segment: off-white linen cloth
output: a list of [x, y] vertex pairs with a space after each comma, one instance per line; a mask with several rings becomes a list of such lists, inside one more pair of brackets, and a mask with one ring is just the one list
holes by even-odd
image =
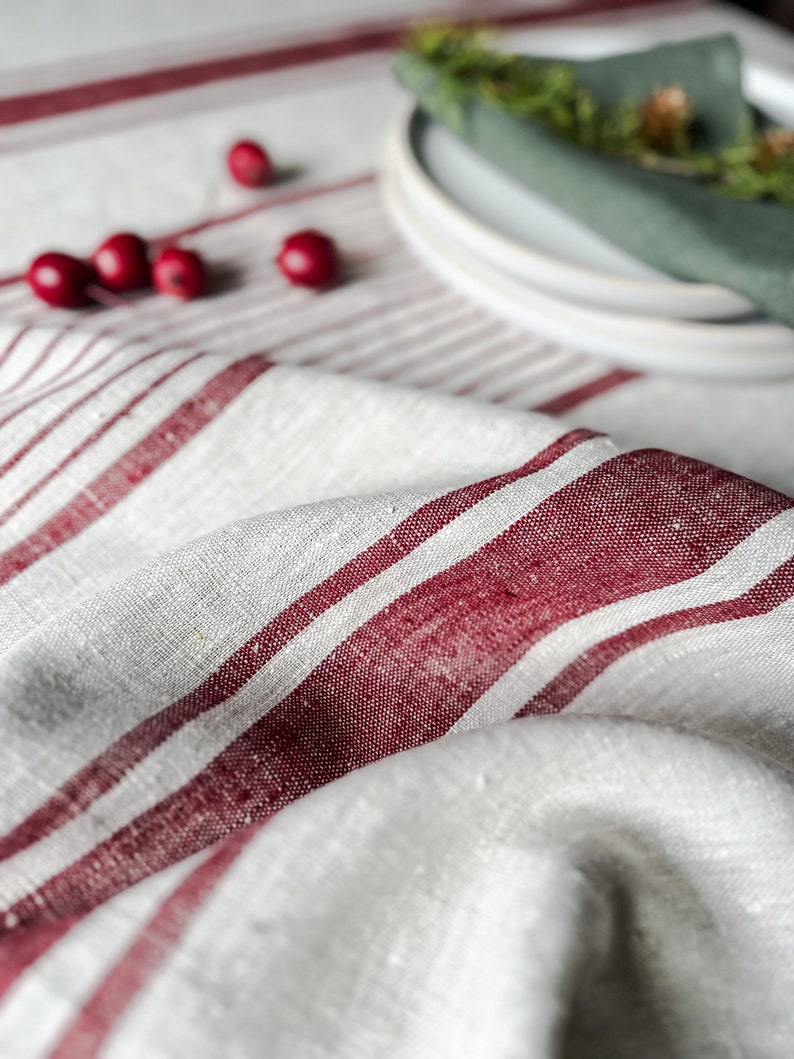
[[[35, 118], [3, 88], [0, 172], [57, 218], [56, 186], [76, 251], [125, 213], [149, 235], [180, 226], [225, 278], [215, 296], [181, 307], [150, 296], [125, 306], [73, 315], [37, 308], [18, 281], [0, 291], [0, 1059], [248, 1059], [252, 1057], [787, 1057], [792, 1053], [794, 661], [794, 487], [785, 430], [788, 387], [728, 389], [634, 375], [519, 333], [448, 291], [397, 239], [381, 208], [371, 166], [391, 97], [384, 52], [368, 52], [349, 4], [338, 17], [350, 54], [319, 62], [317, 33], [302, 41], [299, 66], [93, 107], [52, 87], [69, 64], [38, 69], [52, 113]], [[262, 199], [224, 190], [212, 216], [195, 216], [223, 140], [249, 122], [266, 131], [269, 119], [281, 157], [302, 169]], [[322, 296], [286, 288], [271, 261], [281, 234], [310, 224], [330, 231], [344, 251], [348, 281]], [[257, 45], [266, 59], [316, 13], [297, 4]], [[120, 199], [69, 182], [97, 165], [117, 177]], [[175, 163], [181, 181], [148, 185], [129, 160]], [[181, 62], [204, 62], [207, 43], [192, 42]], [[368, 19], [403, 17], [371, 6]], [[136, 52], [124, 70], [148, 69]], [[590, 431], [615, 423], [617, 439]]]

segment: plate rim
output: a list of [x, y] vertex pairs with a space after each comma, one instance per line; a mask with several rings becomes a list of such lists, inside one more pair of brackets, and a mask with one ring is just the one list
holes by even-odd
[[[657, 306], [647, 305], [643, 308], [638, 303], [644, 298], [652, 301], [675, 298], [693, 304], [663, 315], [670, 319], [715, 320], [730, 318], [737, 319], [757, 313], [756, 308], [739, 294], [719, 285], [666, 279], [658, 280], [616, 276], [567, 261], [531, 248], [490, 227], [470, 213], [444, 192], [426, 171], [413, 150], [411, 134], [415, 121], [434, 121], [417, 104], [409, 104], [400, 116], [392, 136], [392, 143], [396, 145], [392, 162], [425, 200], [425, 208], [446, 218], [450, 226], [469, 232], [469, 239], [490, 246], [490, 259], [518, 258], [531, 261], [538, 276], [538, 285], [557, 294], [561, 293], [559, 286], [543, 284], [542, 278], [550, 272], [587, 290], [600, 289], [607, 293], [627, 292], [636, 299], [637, 309], [621, 308], [622, 312], [641, 315], [660, 310]], [[713, 300], [718, 304], [697, 314], [696, 303]], [[604, 303], [594, 300], [584, 304], [605, 308]], [[500, 267], [492, 260], [494, 267]]]
[[[530, 315], [562, 322], [552, 340], [635, 369], [685, 372], [692, 375], [746, 379], [780, 378], [794, 373], [794, 332], [779, 323], [752, 327], [756, 337], [761, 330], [764, 340], [759, 347], [744, 350], [720, 348], [720, 341], [741, 324], [712, 323], [634, 316], [567, 302], [542, 291], [524, 289], [515, 279], [486, 264], [451, 253], [456, 249], [450, 236], [428, 231], [429, 222], [406, 206], [409, 200], [393, 164], [394, 140], [392, 136], [382, 157], [381, 178], [386, 206], [408, 242], [458, 289], [463, 289], [500, 318], [507, 318], [527, 328]], [[522, 307], [523, 322], [517, 313], [500, 312], [486, 295], [487, 291], [509, 306]], [[571, 331], [570, 317], [578, 318], [575, 326], [580, 336], [562, 336], [560, 331]], [[704, 345], [688, 344], [687, 339], [695, 343], [698, 337], [711, 340]], [[591, 330], [583, 340], [582, 332], [587, 326], [597, 332], [595, 342]], [[528, 297], [537, 304], [530, 311], [525, 304]], [[781, 348], [774, 348], [775, 340], [785, 342]], [[649, 338], [648, 331], [656, 331], [657, 337]]]

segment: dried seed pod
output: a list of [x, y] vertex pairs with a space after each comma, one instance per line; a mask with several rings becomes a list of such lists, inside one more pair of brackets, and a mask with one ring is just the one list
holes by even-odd
[[689, 145], [689, 129], [693, 116], [694, 110], [691, 98], [682, 86], [675, 84], [655, 88], [641, 107], [639, 133], [644, 143], [649, 147], [659, 151], [678, 152], [686, 150]]
[[767, 131], [757, 140], [756, 151], [753, 161], [754, 168], [762, 172], [768, 172], [774, 164], [788, 155], [794, 160], [794, 131], [782, 128], [776, 128]]

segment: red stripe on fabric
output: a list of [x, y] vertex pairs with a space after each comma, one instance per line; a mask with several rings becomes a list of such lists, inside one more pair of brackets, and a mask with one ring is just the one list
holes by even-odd
[[304, 201], [353, 189], [375, 183], [374, 173], [365, 173], [346, 179], [306, 188], [299, 188], [289, 192], [271, 196], [255, 204], [221, 216], [208, 218], [189, 226], [151, 238], [151, 242], [156, 245], [188, 237], [209, 229], [237, 221], [267, 210], [300, 203]]
[[[263, 315], [269, 312], [268, 303], [262, 300], [262, 295], [271, 290], [275, 292], [283, 290], [283, 278], [280, 284], [274, 275], [271, 282], [239, 292], [242, 297], [235, 300], [234, 306], [226, 305], [227, 316], [218, 318], [216, 305], [214, 312], [207, 308], [203, 316], [191, 317], [191, 328], [179, 332], [179, 341], [192, 344], [199, 338], [202, 343], [216, 332], [222, 332], [228, 338], [230, 325], [229, 314], [239, 312], [250, 304], [261, 305]], [[150, 340], [153, 336], [141, 331], [132, 332], [110, 352], [81, 374], [67, 380], [58, 387], [43, 387], [28, 401], [0, 420], [0, 428], [4, 426], [40, 401], [83, 379], [133, 343]], [[51, 384], [69, 373], [100, 339], [112, 336], [113, 332], [109, 327], [92, 335], [87, 343], [68, 364], [47, 381]], [[158, 322], [162, 314], [147, 313], [144, 323], [148, 329]], [[158, 326], [157, 337], [162, 337], [165, 330], [176, 331], [173, 321], [168, 327]], [[312, 195], [327, 193], [334, 189], [329, 187], [312, 189]], [[345, 182], [345, 187], [367, 182], [370, 178], [365, 177], [353, 182]], [[181, 322], [186, 307], [180, 306], [177, 312]], [[211, 326], [201, 326], [197, 334], [195, 330], [196, 323]], [[282, 318], [285, 314], [282, 308], [278, 314]], [[247, 278], [250, 282], [253, 277], [250, 273]], [[259, 347], [258, 343], [252, 343], [255, 349]], [[211, 221], [206, 224], [210, 226], [216, 222]]]
[[[433, 374], [414, 375], [415, 381], [410, 384], [425, 389], [441, 389], [454, 383], [462, 375], [466, 375], [473, 366], [480, 366], [481, 370], [475, 374], [474, 381], [467, 384], [466, 392], [470, 393], [485, 381], [492, 378], [495, 362], [499, 371], [505, 363], [497, 359], [512, 352], [512, 357], [508, 356], [508, 362], [525, 353], [525, 350], [517, 349], [515, 336], [509, 335], [497, 339], [491, 344], [483, 344], [475, 339], [475, 346], [467, 351], [462, 343], [465, 353], [463, 357], [446, 358], [439, 363], [434, 355], [430, 365], [434, 370]], [[491, 322], [489, 329], [490, 334], [495, 330]], [[460, 347], [454, 352], [461, 353]], [[460, 392], [455, 391], [459, 397]]]
[[550, 415], [560, 415], [584, 403], [625, 383], [641, 377], [640, 373], [624, 369], [614, 369], [606, 374], [533, 407], [533, 411]]
[[539, 387], [547, 386], [554, 379], [558, 384], [564, 381], [567, 374], [582, 369], [582, 358], [574, 353], [573, 355], [558, 357], [556, 362], [548, 365], [542, 370], [516, 380], [512, 388], [490, 398], [493, 403], [501, 403], [513, 400], [517, 401], [520, 399], [529, 400], [528, 395]]
[[[508, 336], [490, 345], [476, 344], [470, 353], [463, 358], [453, 357], [432, 365], [439, 370], [429, 378], [425, 375], [417, 376], [414, 371], [408, 382], [402, 384], [424, 389], [437, 389], [460, 397], [459, 391], [444, 389], [457, 381], [462, 376], [471, 375], [470, 369], [475, 365], [480, 364], [482, 369], [471, 378], [465, 388], [467, 393], [471, 393], [476, 400], [491, 400], [481, 396], [477, 391], [487, 383], [493, 383], [495, 370], [502, 377], [505, 373], [504, 368], [514, 368], [516, 360], [526, 358], [526, 349], [516, 348], [516, 340], [514, 336]], [[437, 361], [437, 357], [433, 356], [433, 362]]]
[[57, 920], [14, 929], [0, 937], [0, 999], [21, 975], [39, 959], [71, 929], [81, 918], [76, 916], [66, 916]]
[[[40, 442], [46, 438], [52, 431], [63, 423], [86, 402], [100, 393], [103, 389], [151, 358], [169, 351], [161, 348], [127, 365], [122, 369], [108, 377], [100, 384], [75, 401], [47, 423], [0, 467], [0, 478], [10, 470]], [[79, 381], [92, 371], [97, 369], [123, 349], [127, 343], [122, 343], [91, 369], [71, 380], [66, 385]], [[0, 422], [0, 428], [37, 402], [41, 398], [36, 398]], [[96, 342], [96, 337], [82, 351], [79, 360]], [[50, 397], [62, 388], [58, 387], [54, 390], [47, 390], [45, 396]]]
[[[208, 356], [204, 351], [192, 355], [170, 368], [133, 397], [123, 406], [102, 422], [101, 426], [86, 438], [24, 493], [16, 502], [0, 514], [0, 528], [75, 460], [118, 423], [132, 412], [138, 405], [182, 370], [203, 357]], [[4, 473], [8, 468], [0, 468], [0, 474]]]
[[[77, 409], [107, 386], [154, 356], [174, 350], [169, 347], [148, 354], [127, 365], [70, 406], [47, 424], [0, 468], [0, 478]], [[136, 333], [119, 344], [86, 371], [53, 390], [46, 390], [0, 421], [1, 428], [40, 400], [48, 398], [60, 389], [79, 381], [100, 368], [131, 344], [147, 340], [149, 336], [143, 333]], [[371, 315], [370, 307], [365, 310], [358, 309], [342, 317], [323, 322], [320, 327], [294, 334], [282, 344], [287, 348], [331, 327], [346, 326], [361, 317]], [[203, 340], [217, 330], [221, 330], [228, 339], [229, 333], [229, 320], [218, 321], [212, 316], [206, 320], [212, 324], [209, 329], [201, 328], [197, 334], [191, 331], [187, 339], [199, 337]], [[405, 305], [407, 291], [401, 288], [397, 299], [387, 297], [379, 305], [379, 311]], [[101, 337], [106, 337], [107, 331], [93, 336], [63, 372], [74, 366]], [[344, 343], [300, 363], [321, 363], [338, 350], [346, 348]], [[295, 307], [291, 306], [285, 313], [268, 313], [267, 317], [270, 327], [286, 315], [294, 315]], [[258, 304], [261, 297], [261, 290], [248, 293]], [[414, 308], [411, 312], [411, 320], [419, 319], [423, 315]], [[384, 294], [392, 294], [391, 287], [387, 287]], [[270, 351], [270, 355], [276, 355], [279, 347]], [[241, 302], [234, 307], [239, 311]], [[265, 302], [263, 310], [267, 311], [268, 306]]]
[[48, 1059], [94, 1059], [113, 1026], [123, 1014], [135, 996], [170, 955], [196, 915], [244, 849], [263, 826], [262, 822], [228, 837], [217, 846], [204, 861], [187, 876], [164, 901], [123, 956], [111, 969], [68, 1027], [59, 1041], [49, 1054]]
[[[252, 818], [273, 812], [311, 790], [379, 758], [439, 737], [535, 642], [572, 618], [620, 599], [695, 577], [766, 521], [794, 505], [794, 501], [754, 483], [687, 458], [654, 450], [617, 456], [557, 492], [472, 555], [412, 589], [369, 620], [328, 656], [296, 690], [234, 741], [191, 780], [13, 906], [20, 920], [37, 917], [36, 898], [75, 912], [88, 900], [100, 901], [152, 871], [186, 855]], [[239, 678], [232, 667], [227, 678], [236, 685]]]
[[[49, 388], [45, 386], [33, 390], [34, 396], [5, 417], [0, 420], [0, 429], [5, 426], [44, 398], [58, 392], [65, 387], [85, 377], [93, 369], [89, 369], [89, 371], [65, 382], [61, 386]], [[50, 384], [61, 378], [82, 360], [100, 339], [106, 336], [107, 332], [98, 332], [92, 336], [81, 348], [73, 360], [48, 380]], [[114, 354], [125, 345], [123, 343], [113, 351]], [[98, 367], [108, 359], [110, 355], [102, 360], [99, 365], [93, 367]]]
[[24, 337], [31, 329], [31, 325], [23, 325], [9, 342], [3, 351], [0, 355], [0, 366], [7, 360], [13, 351]]
[[730, 599], [678, 610], [646, 621], [600, 642], [564, 669], [519, 710], [518, 717], [557, 713], [564, 709], [594, 680], [616, 661], [628, 653], [649, 643], [681, 631], [765, 614], [789, 599], [794, 593], [794, 558], [788, 560], [751, 589], [739, 596]]
[[[508, 358], [507, 364], [511, 370], [507, 374], [504, 370], [505, 362], [496, 365], [500, 378], [505, 378], [515, 373], [515, 359], [520, 355], [522, 360], [527, 364], [537, 365], [557, 354], [557, 350], [551, 346], [544, 346], [538, 349], [524, 347], [515, 349], [515, 355]], [[450, 392], [455, 396], [477, 396], [478, 391], [484, 386], [493, 382], [493, 372], [487, 371], [478, 373], [460, 388], [456, 388]], [[517, 339], [511, 335], [505, 342], [500, 344], [499, 353], [503, 350], [508, 351], [515, 346]], [[455, 382], [450, 377], [438, 381]], [[526, 342], [532, 342], [531, 336], [527, 335]], [[494, 403], [493, 398], [488, 398], [489, 402]]]
[[164, 420], [149, 434], [94, 480], [62, 510], [32, 534], [0, 556], [0, 584], [6, 583], [61, 545], [75, 537], [125, 498], [142, 481], [155, 471], [216, 417], [223, 409], [249, 385], [273, 365], [257, 354], [236, 362], [224, 369]]
[[[410, 23], [345, 28], [340, 32], [326, 31], [321, 38], [273, 48], [85, 83], [47, 91], [22, 94], [0, 100], [0, 126], [9, 126], [126, 102], [130, 100], [169, 93], [215, 82], [280, 71], [292, 67], [351, 57], [369, 52], [395, 49], [400, 43]], [[586, 14], [617, 11], [642, 6], [663, 0], [579, 0], [562, 8], [541, 8], [530, 11], [488, 14], [488, 23], [505, 27], [524, 26], [553, 19], [560, 20]], [[449, 22], [450, 12], [443, 12], [439, 17]]]
[[[417, 336], [410, 336], [409, 341], [419, 346], [413, 353], [401, 359], [398, 363], [383, 367], [384, 351], [380, 349], [337, 370], [344, 372], [360, 372], [371, 370], [379, 382], [398, 382], [403, 374], [423, 361], [433, 361], [450, 353], [458, 353], [473, 341], [481, 341], [493, 331], [492, 321], [480, 321], [473, 325], [480, 315], [477, 310], [468, 307], [452, 320], [452, 327], [458, 331], [450, 336], [449, 317]], [[437, 341], [446, 337], [446, 341]]]
[[55, 333], [41, 351], [35, 361], [30, 364], [19, 378], [9, 386], [0, 391], [0, 396], [4, 397], [18, 390], [42, 365], [59, 344], [63, 336], [74, 329], [75, 323], [70, 323], [60, 331]]
[[[304, 367], [327, 365], [337, 354], [355, 349], [353, 357], [345, 360], [344, 366], [335, 365], [331, 370], [340, 373], [359, 371], [363, 364], [374, 363], [408, 343], [424, 342], [428, 332], [442, 331], [447, 324], [413, 333], [413, 328], [419, 325], [422, 329], [426, 323], [438, 324], [439, 311], [449, 308], [446, 297], [441, 301], [436, 295], [445, 295], [443, 288], [428, 287], [422, 277], [418, 280], [411, 269], [406, 275], [410, 282], [405, 289], [392, 282], [383, 294], [392, 294], [392, 285], [397, 288], [396, 297], [383, 298], [377, 302], [377, 311], [374, 315], [370, 307], [370, 318], [351, 340], [350, 333], [343, 333], [339, 342], [294, 361]], [[387, 341], [373, 352], [371, 338], [361, 342], [361, 330], [387, 336]], [[302, 340], [290, 339], [286, 344], [287, 348]], [[386, 316], [386, 310], [399, 310]], [[406, 335], [405, 330], [410, 327], [412, 332]], [[458, 324], [460, 316], [452, 321]], [[455, 306], [459, 312], [461, 305]]]
[[395, 564], [468, 509], [510, 483], [547, 467], [584, 441], [598, 436], [585, 429], [566, 433], [519, 468], [434, 499], [412, 513], [387, 534], [292, 603], [235, 652], [201, 685], [162, 711], [146, 719], [106, 749], [0, 841], [0, 859], [8, 858], [68, 821], [116, 784], [125, 773], [185, 724], [232, 697], [288, 643], [318, 617], [363, 584]]
[[197, 808], [212, 804], [214, 817], [233, 827], [247, 816], [280, 808], [293, 798], [376, 759], [441, 736], [533, 644], [570, 619], [615, 601], [697, 576], [768, 519], [794, 505], [791, 499], [696, 461], [666, 453], [646, 452], [618, 456], [553, 495], [475, 554], [409, 591], [355, 632], [291, 694], [221, 753], [205, 771], [109, 842], [101, 858], [129, 857], [140, 841], [149, 848], [180, 827], [179, 843], [199, 841], [207, 820]]

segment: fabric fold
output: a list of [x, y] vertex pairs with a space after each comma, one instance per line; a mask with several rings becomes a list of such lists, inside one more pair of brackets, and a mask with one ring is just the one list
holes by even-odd
[[[29, 497], [9, 474], [0, 542], [4, 558], [31, 540], [47, 540], [21, 569], [7, 563], [0, 593], [5, 648], [0, 660], [0, 1031], [30, 1023], [30, 1004], [52, 1011], [42, 1031], [52, 1056], [71, 1059], [78, 1040], [111, 1056], [117, 1027], [121, 1048], [178, 1057], [188, 1023], [197, 1027], [196, 1054], [217, 1054], [217, 1032], [234, 1041], [267, 1039], [269, 1053], [392, 1054], [461, 1054], [463, 1037], [450, 1030], [443, 1048], [433, 1029], [465, 1009], [459, 1029], [484, 1055], [515, 1054], [516, 1041], [549, 1055], [565, 1040], [572, 1056], [597, 1039], [614, 1054], [664, 1054], [665, 1033], [714, 1051], [733, 1025], [718, 994], [704, 986], [702, 1017], [687, 1008], [692, 989], [673, 982], [675, 966], [690, 984], [713, 967], [731, 997], [739, 990], [723, 934], [748, 916], [732, 877], [702, 900], [723, 926], [706, 926], [691, 949], [700, 897], [676, 916], [681, 890], [659, 891], [659, 859], [676, 847], [675, 878], [700, 878], [702, 854], [686, 837], [707, 811], [699, 757], [668, 739], [619, 735], [647, 730], [639, 721], [674, 722], [792, 763], [791, 701], [794, 618], [794, 500], [698, 460], [655, 449], [621, 450], [608, 438], [545, 417], [286, 366], [175, 350], [168, 379], [100, 438], [91, 434], [91, 407], [78, 408], [40, 444], [59, 443], [61, 425], [90, 438], [72, 462]], [[398, 859], [417, 834], [406, 809], [367, 785], [371, 765], [391, 757], [418, 803], [432, 811], [436, 788], [412, 772], [411, 753], [432, 742], [430, 774], [456, 774], [462, 806], [478, 766], [453, 748], [481, 745], [492, 770], [482, 789], [496, 791], [505, 747], [527, 748], [482, 835], [509, 834], [529, 803], [542, 808], [580, 770], [581, 792], [616, 783], [603, 824], [580, 802], [570, 809], [596, 844], [558, 859], [551, 831], [494, 846], [472, 867], [469, 835], [451, 849], [438, 882], [404, 907], [407, 934], [377, 906], [361, 921], [373, 955], [329, 931], [353, 882], [333, 888], [354, 848], [365, 889], [382, 857], [357, 809], [411, 824], [404, 838], [384, 823]], [[277, 1007], [289, 1012], [299, 980], [313, 981], [307, 996], [330, 1013], [299, 1030], [242, 993], [239, 1038], [224, 1021], [240, 1010], [232, 1000], [217, 1007], [218, 1023], [178, 1007], [205, 1003], [227, 971], [220, 948], [211, 959], [192, 937], [208, 907], [226, 919], [237, 967], [267, 968], [279, 947], [250, 900], [243, 915], [226, 885], [286, 808], [313, 791], [306, 813], [331, 842], [310, 888], [316, 918], [306, 918], [293, 875], [287, 887], [298, 903], [284, 906], [256, 862], [262, 897], [293, 946]], [[354, 1001], [312, 979], [300, 953], [305, 942], [323, 981], [349, 982], [345, 952], [369, 971], [353, 988], [374, 1021], [355, 1015], [362, 1036], [340, 1037], [340, 1016]], [[145, 1013], [169, 981], [172, 955], [192, 989], [165, 1002], [179, 1011], [180, 1044], [162, 1037], [162, 1018]], [[633, 828], [641, 794], [675, 808], [671, 833]], [[789, 845], [759, 817], [757, 833], [780, 880], [787, 877]], [[472, 919], [487, 891], [499, 923], [524, 906], [533, 921], [514, 920], [504, 950], [493, 918]], [[770, 992], [762, 1054], [779, 1055], [775, 1036], [787, 1023]], [[564, 720], [578, 764], [567, 763], [568, 741], [543, 714], [606, 714], [596, 721]], [[52, 1007], [49, 987], [79, 962], [70, 999]], [[622, 917], [650, 889], [638, 939]], [[494, 742], [444, 737], [486, 726], [500, 732]], [[403, 993], [388, 969], [409, 963], [415, 984]], [[130, 403], [142, 381], [122, 378], [113, 401]], [[786, 922], [773, 886], [765, 927]], [[423, 927], [422, 903], [454, 916]], [[620, 809], [619, 842], [597, 838]], [[772, 940], [741, 937], [749, 961]], [[263, 855], [269, 865], [292, 865], [279, 846]], [[302, 854], [324, 844], [295, 831]], [[742, 787], [743, 764], [719, 774]], [[632, 1021], [621, 1039], [612, 1010]], [[625, 712], [636, 718], [623, 729], [610, 719]], [[415, 969], [413, 931], [424, 939]], [[496, 889], [511, 872], [516, 879], [499, 898]], [[776, 955], [759, 980], [772, 982]]]
[[[742, 1051], [769, 1059], [787, 1056], [792, 1032], [791, 972], [794, 807], [791, 773], [736, 745], [676, 728], [615, 718], [563, 717], [520, 721], [442, 740], [360, 770], [303, 799], [264, 825], [245, 828], [201, 855], [133, 888], [86, 917], [41, 954], [42, 973], [0, 1003], [0, 1028], [11, 1055], [25, 1055], [30, 1040], [44, 1041], [57, 1059], [91, 1053], [116, 1059], [142, 1053], [163, 1057], [267, 1054], [278, 1059], [300, 1055], [425, 1057], [619, 1059], [667, 1059], [671, 1055], [725, 1056]], [[52, 1003], [69, 988], [74, 1004], [23, 1036], [35, 1003]]]

